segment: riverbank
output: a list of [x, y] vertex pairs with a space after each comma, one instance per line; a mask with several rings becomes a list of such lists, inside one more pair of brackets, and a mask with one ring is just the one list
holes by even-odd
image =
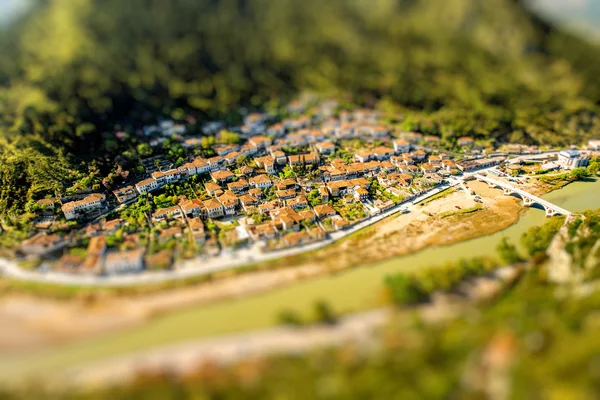
[[[84, 276], [53, 272], [27, 271], [9, 259], [0, 259], [0, 269], [4, 277], [0, 280], [0, 293], [15, 292], [26, 292], [41, 296], [70, 299], [74, 296], [88, 298], [100, 295], [137, 295], [186, 286], [208, 281], [225, 276], [227, 277], [251, 271], [274, 269], [283, 266], [296, 265], [315, 257], [322, 249], [350, 238], [363, 237], [369, 232], [367, 228], [386, 220], [398, 213], [403, 209], [412, 211], [409, 216], [417, 221], [419, 216], [413, 212], [418, 210], [418, 205], [425, 208], [432, 202], [445, 198], [456, 193], [457, 188], [467, 189], [463, 180], [454, 180], [428, 192], [413, 200], [395, 206], [376, 216], [368, 218], [345, 230], [331, 233], [328, 238], [322, 241], [267, 253], [258, 252], [255, 246], [222, 253], [217, 257], [201, 258], [179, 262], [175, 270], [146, 272], [127, 275], [95, 276]], [[448, 210], [438, 216], [445, 218], [480, 211], [485, 208], [473, 203], [469, 206], [456, 206], [460, 211]], [[527, 185], [523, 187], [537, 194], [558, 187], [534, 181], [535, 185]], [[462, 237], [462, 230], [457, 230], [451, 242], [463, 240], [478, 236]], [[492, 222], [479, 226], [478, 231], [497, 230]], [[406, 251], [416, 251], [425, 246], [418, 245], [410, 249], [394, 253], [392, 256], [405, 254]], [[447, 241], [439, 242], [434, 241], [425, 245], [447, 244]], [[433, 216], [431, 212], [424, 210], [419, 210], [428, 215]]]
[[[31, 372], [63, 367], [180, 341], [270, 327], [277, 323], [276, 315], [283, 309], [290, 309], [304, 317], [309, 316], [316, 300], [325, 301], [340, 315], [380, 307], [382, 302], [383, 281], [386, 276], [396, 272], [425, 267], [462, 258], [493, 254], [498, 241], [505, 235], [516, 239], [531, 226], [540, 225], [545, 219], [544, 213], [533, 209], [520, 218], [518, 223], [498, 233], [444, 247], [434, 246], [404, 257], [394, 258], [362, 268], [356, 268], [341, 272], [326, 270], [330, 273], [308, 279], [292, 275], [297, 269], [280, 270], [291, 274], [292, 284], [278, 283], [276, 287], [250, 296], [245, 295], [243, 300], [216, 301], [193, 303], [187, 307], [159, 314], [154, 318], [142, 321], [127, 329], [99, 335], [83, 341], [73, 341], [45, 349], [29, 349], [14, 355], [0, 356], [0, 371], [8, 376], [21, 375]], [[598, 207], [597, 192], [600, 182], [590, 183], [575, 183], [558, 192], [553, 192], [544, 198], [570, 210], [580, 210]], [[173, 292], [179, 295], [186, 293], [180, 299], [189, 300], [195, 288], [189, 288]], [[125, 303], [108, 301], [103, 303], [108, 309], [117, 310]], [[156, 301], [162, 304], [168, 300], [176, 304], [167, 294], [156, 295]], [[249, 286], [255, 283], [247, 280]], [[65, 325], [63, 320], [57, 324]]]
[[[457, 191], [428, 203], [424, 207], [414, 206], [410, 214], [397, 214], [323, 249], [254, 266], [252, 273], [241, 274], [237, 271], [225, 271], [214, 274], [200, 284], [180, 283], [182, 287], [141, 287], [131, 297], [126, 290], [117, 288], [85, 289], [58, 286], [62, 296], [58, 299], [41, 299], [37, 296], [19, 294], [5, 295], [0, 302], [0, 322], [12, 327], [0, 333], [0, 354], [38, 348], [96, 334], [134, 326], [149, 318], [182, 308], [260, 293], [320, 276], [328, 275], [364, 264], [366, 259], [373, 263], [418, 251], [429, 246], [447, 245], [501, 229], [517, 220], [520, 207], [517, 199], [504, 197], [496, 198], [493, 192], [483, 194], [484, 206], [475, 213], [467, 215], [446, 215], [459, 207], [464, 210], [476, 205], [471, 196], [463, 191]], [[485, 190], [487, 186], [478, 182], [471, 182], [475, 189]], [[63, 320], [78, 320], [76, 327], [62, 324]], [[356, 251], [368, 258], [355, 258]], [[39, 290], [48, 290], [47, 286], [40, 284]], [[71, 299], [67, 303], [60, 300]]]

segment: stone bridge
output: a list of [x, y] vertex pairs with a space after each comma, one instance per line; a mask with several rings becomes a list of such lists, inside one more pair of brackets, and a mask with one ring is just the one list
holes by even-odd
[[523, 202], [523, 205], [529, 207], [535, 204], [539, 204], [544, 208], [547, 218], [556, 215], [565, 215], [568, 219], [572, 214], [572, 213], [545, 200], [509, 184], [480, 174], [477, 174], [473, 176], [479, 181], [485, 182], [491, 187], [503, 189], [504, 195], [511, 195], [515, 194], [522, 198]]

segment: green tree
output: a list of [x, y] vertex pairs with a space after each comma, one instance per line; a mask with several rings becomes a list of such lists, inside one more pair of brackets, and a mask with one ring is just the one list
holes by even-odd
[[286, 179], [295, 177], [295, 174], [293, 169], [288, 165], [287, 165], [283, 168], [282, 172], [279, 173], [279, 175], [282, 179]]
[[522, 259], [518, 252], [516, 246], [511, 243], [507, 237], [503, 237], [497, 246], [496, 249], [502, 261], [508, 264], [513, 264], [522, 261]]
[[334, 324], [338, 321], [334, 313], [329, 304], [324, 301], [319, 301], [315, 303], [315, 317], [317, 321], [324, 323], [330, 324]]
[[224, 130], [220, 132], [220, 139], [223, 143], [230, 144], [236, 144], [240, 142], [240, 137], [238, 133], [233, 132], [225, 130]]
[[521, 236], [521, 241], [527, 250], [528, 254], [532, 256], [540, 253], [544, 253], [550, 244], [552, 240], [562, 225], [565, 217], [553, 217], [540, 227], [533, 227]]
[[237, 158], [236, 163], [238, 166], [242, 166], [242, 165], [246, 164], [247, 160], [248, 160], [247, 156], [246, 156], [242, 154]]
[[281, 310], [278, 314], [277, 318], [279, 323], [286, 325], [293, 326], [299, 326], [303, 324], [302, 320], [300, 316], [296, 311], [288, 309], [284, 309], [286, 310]]
[[142, 157], [146, 157], [151, 155], [153, 151], [151, 146], [147, 143], [142, 143], [137, 146], [137, 150], [138, 154]]
[[215, 142], [215, 138], [212, 136], [203, 136], [201, 140], [201, 146], [203, 149], [207, 149], [211, 148], [214, 144]]
[[570, 175], [571, 178], [577, 180], [581, 180], [586, 178], [589, 177], [589, 170], [583, 167], [578, 167], [571, 170]]
[[416, 283], [416, 282], [413, 278], [401, 273], [391, 276], [389, 276], [384, 280], [389, 294], [394, 303], [399, 304], [412, 304], [420, 302], [426, 299], [427, 295]]

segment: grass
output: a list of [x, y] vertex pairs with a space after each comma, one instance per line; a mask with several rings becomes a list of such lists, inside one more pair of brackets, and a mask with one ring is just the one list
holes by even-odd
[[454, 188], [448, 188], [436, 194], [431, 196], [424, 200], [419, 203], [422, 207], [429, 203], [433, 201], [444, 197], [456, 191], [455, 190]]
[[468, 208], [463, 208], [456, 210], [452, 210], [444, 212], [443, 212], [437, 215], [439, 216], [437, 217], [444, 218], [452, 216], [468, 214], [476, 212], [485, 209], [480, 205], [476, 205], [476, 206]]
[[552, 175], [544, 175], [537, 178], [540, 182], [555, 186], [559, 188], [568, 184], [572, 182], [570, 175], [565, 173], [566, 174]]
[[60, 300], [69, 300], [77, 298], [92, 301], [96, 299], [108, 296], [136, 296], [149, 294], [165, 290], [181, 288], [191, 285], [211, 281], [214, 275], [209, 274], [182, 279], [150, 284], [126, 286], [122, 287], [107, 287], [91, 286], [71, 285], [26, 281], [4, 277], [0, 279], [0, 294], [21, 293], [23, 292], [42, 297]]
[[24, 260], [20, 262], [19, 261], [19, 265], [22, 269], [27, 270], [33, 270], [38, 267], [41, 263], [41, 261], [36, 259], [32, 260]]

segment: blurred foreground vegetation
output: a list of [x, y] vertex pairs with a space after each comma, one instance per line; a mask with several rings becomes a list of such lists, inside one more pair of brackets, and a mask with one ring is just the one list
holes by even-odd
[[[204, 363], [186, 376], [174, 376], [167, 371], [140, 374], [136, 381], [125, 386], [94, 391], [51, 393], [60, 398], [156, 398], [245, 399], [360, 399], [514, 398], [583, 399], [594, 398], [600, 390], [600, 342], [597, 337], [600, 296], [598, 273], [600, 266], [600, 208], [564, 224], [564, 218], [553, 217], [542, 228], [533, 228], [523, 236], [522, 241], [527, 270], [517, 283], [490, 302], [468, 306], [458, 316], [425, 321], [417, 308], [403, 308], [376, 337], [368, 349], [348, 344], [337, 349], [315, 350], [307, 354], [250, 359], [228, 366]], [[570, 257], [571, 278], [557, 284], [550, 279], [553, 253], [548, 250], [551, 240], [533, 241], [541, 234], [552, 239], [561, 234]], [[433, 269], [443, 275], [433, 279], [431, 274], [418, 274], [416, 279], [422, 283], [448, 279], [462, 273], [481, 273], [491, 265], [481, 259]], [[37, 399], [47, 395], [36, 387], [19, 395]], [[500, 255], [514, 254], [513, 246], [504, 241], [497, 247]], [[330, 317], [324, 323], [335, 323]], [[392, 284], [389, 289], [400, 290]], [[437, 289], [447, 290], [449, 285]], [[317, 309], [328, 308], [322, 304]]]
[[[278, 109], [279, 104], [305, 88], [343, 100], [342, 105], [376, 106], [386, 111], [390, 122], [401, 128], [451, 138], [465, 135], [534, 144], [571, 144], [600, 134], [598, 107], [600, 100], [600, 49], [540, 21], [517, 0], [353, 0], [224, 1], [202, 0], [177, 0], [166, 2], [99, 0], [74, 0], [69, 2], [37, 0], [31, 12], [3, 30], [0, 40], [0, 216], [18, 220], [29, 200], [65, 191], [72, 183], [94, 175], [98, 181], [132, 159], [148, 153], [134, 135], [135, 129], [164, 115], [188, 123], [220, 118], [234, 124], [239, 121], [238, 106]], [[116, 129], [131, 134], [124, 144], [115, 139]]]

